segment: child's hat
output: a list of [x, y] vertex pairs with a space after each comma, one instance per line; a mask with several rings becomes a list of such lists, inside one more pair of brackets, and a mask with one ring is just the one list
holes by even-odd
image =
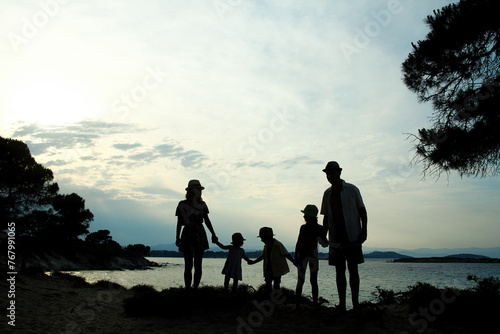
[[259, 236], [257, 236], [261, 238], [268, 237], [272, 237], [274, 236], [272, 228], [268, 227], [262, 227], [259, 231]]
[[318, 209], [315, 205], [309, 204], [303, 209], [305, 210], [301, 210], [301, 212], [308, 216], [316, 218], [318, 214]]
[[244, 241], [247, 239], [244, 239], [241, 233], [237, 232], [232, 235], [232, 242], [234, 243], [238, 241]]

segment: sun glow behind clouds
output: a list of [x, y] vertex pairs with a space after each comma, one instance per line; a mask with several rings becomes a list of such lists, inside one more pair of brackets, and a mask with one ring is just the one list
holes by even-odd
[[91, 100], [82, 88], [81, 85], [63, 78], [45, 77], [41, 76], [37, 77], [26, 78], [12, 85], [9, 94], [6, 98], [6, 111], [10, 120], [21, 120], [45, 124], [60, 124], [74, 122], [93, 115], [96, 109]]

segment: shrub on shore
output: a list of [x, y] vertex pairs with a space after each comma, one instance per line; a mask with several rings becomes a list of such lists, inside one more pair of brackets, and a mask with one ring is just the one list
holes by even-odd
[[[130, 289], [135, 292], [135, 295], [125, 300], [124, 304], [125, 314], [132, 316], [144, 316], [181, 317], [189, 317], [196, 311], [210, 312], [217, 311], [237, 312], [248, 307], [252, 307], [252, 301], [261, 301], [269, 298], [264, 285], [262, 285], [256, 290], [252, 287], [241, 283], [236, 292], [227, 292], [223, 287], [203, 286], [196, 289], [188, 289], [181, 287], [170, 288], [159, 291], [150, 286], [144, 285], [136, 286]], [[295, 303], [295, 295], [294, 291], [282, 287], [282, 298], [288, 303]], [[301, 297], [301, 304], [310, 304], [311, 302], [306, 297]]]
[[396, 292], [392, 290], [384, 290], [377, 286], [377, 291], [372, 293], [379, 304], [395, 304], [408, 305], [411, 315], [415, 315], [414, 318], [420, 317], [434, 323], [438, 326], [451, 324], [474, 331], [482, 331], [487, 332], [492, 328], [498, 327], [497, 318], [500, 313], [500, 280], [494, 276], [486, 277], [478, 277], [474, 275], [468, 275], [467, 280], [477, 283], [474, 287], [464, 289], [448, 288], [450, 287], [440, 289], [427, 283], [423, 283], [419, 282], [412, 286], [409, 286], [407, 291], [401, 292]]

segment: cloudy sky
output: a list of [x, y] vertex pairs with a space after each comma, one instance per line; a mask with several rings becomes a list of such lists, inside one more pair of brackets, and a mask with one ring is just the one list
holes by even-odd
[[431, 105], [419, 104], [416, 97], [402, 83], [401, 65], [411, 50], [411, 43], [424, 38], [428, 31], [422, 20], [434, 10], [453, 2], [432, 0], [296, 1], [249, 1], [243, 0], [175, 1], [80, 1], [72, 0], [14, 1], [0, 0], [0, 135], [26, 141], [36, 161], [53, 170], [62, 193], [79, 193], [95, 216], [90, 230], [109, 229], [114, 239], [123, 245], [141, 243], [151, 246], [175, 242], [175, 209], [190, 179], [199, 179], [206, 188], [203, 195], [209, 207], [211, 220], [222, 243], [229, 243], [231, 234], [238, 231], [246, 237], [246, 249], [258, 249], [263, 246], [256, 237], [261, 226], [272, 226], [278, 239], [293, 248], [303, 219], [300, 211], [308, 203], [320, 205], [323, 192], [329, 185], [322, 170], [329, 160], [337, 160], [343, 168], [342, 178], [360, 188], [369, 216], [369, 236], [365, 246], [387, 248], [418, 248], [499, 247], [500, 223], [500, 179], [447, 177], [422, 179], [422, 166], [411, 164], [414, 155], [408, 134], [430, 125]]

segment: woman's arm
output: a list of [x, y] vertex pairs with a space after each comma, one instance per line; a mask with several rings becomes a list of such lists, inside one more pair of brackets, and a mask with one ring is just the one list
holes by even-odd
[[295, 251], [295, 259], [298, 259], [300, 256], [300, 249], [299, 244], [300, 246], [303, 231], [303, 227], [301, 227], [299, 231], [299, 233], [296, 244]]
[[180, 247], [180, 234], [183, 223], [182, 219], [179, 215], [178, 217], [176, 231], [176, 241], [175, 243], [177, 247]]
[[213, 227], [209, 217], [208, 218], [208, 214], [205, 214], [204, 219], [206, 225], [210, 232], [211, 232], [212, 236], [212, 242], [215, 243], [219, 240], [218, 239], [216, 235]]

